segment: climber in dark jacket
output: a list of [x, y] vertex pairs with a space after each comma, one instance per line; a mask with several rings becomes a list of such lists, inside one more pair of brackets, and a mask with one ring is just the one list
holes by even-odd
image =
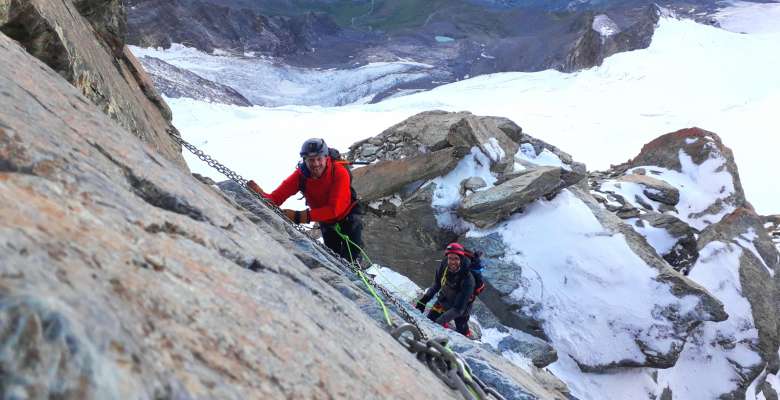
[[468, 317], [471, 304], [470, 300], [475, 289], [475, 280], [469, 268], [469, 260], [463, 247], [457, 243], [452, 243], [445, 249], [445, 259], [438, 268], [432, 285], [416, 303], [415, 307], [423, 313], [429, 301], [438, 294], [436, 302], [427, 315], [429, 319], [446, 327], [449, 322], [454, 320], [456, 325], [456, 331], [469, 337]]

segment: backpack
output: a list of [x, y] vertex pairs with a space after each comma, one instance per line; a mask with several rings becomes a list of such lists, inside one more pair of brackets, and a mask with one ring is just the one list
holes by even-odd
[[[353, 177], [351, 167], [353, 163], [343, 159], [340, 152], [336, 149], [331, 147], [328, 150], [328, 154], [334, 167], [331, 170], [332, 177], [335, 177], [336, 166], [341, 165], [347, 170], [350, 180], [351, 203], [355, 205], [353, 209], [360, 214], [360, 206], [359, 199], [355, 190], [352, 185], [353, 181]], [[298, 167], [303, 173], [299, 176], [298, 189], [302, 196], [305, 192], [305, 187], [306, 179], [310, 174], [308, 168], [303, 161], [298, 162]]]
[[475, 298], [484, 290], [486, 285], [482, 276], [483, 266], [481, 259], [482, 251], [473, 251], [466, 249], [465, 252], [470, 261], [469, 267], [472, 274], [475, 280], [475, 288], [471, 301]]

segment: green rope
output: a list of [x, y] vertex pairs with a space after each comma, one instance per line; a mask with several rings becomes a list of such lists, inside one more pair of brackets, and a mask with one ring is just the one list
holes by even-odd
[[[369, 291], [381, 307], [386, 321], [389, 326], [393, 326], [392, 320], [385, 304], [373, 288], [369, 283], [366, 276], [359, 267], [355, 269]], [[338, 222], [335, 226], [335, 231], [342, 240], [344, 240], [347, 245], [348, 254], [350, 258], [350, 263], [354, 265], [356, 264], [352, 255], [351, 246], [355, 246], [362, 254], [369, 264], [373, 264], [368, 256], [363, 249], [352, 241], [346, 234], [342, 233], [340, 225]]]

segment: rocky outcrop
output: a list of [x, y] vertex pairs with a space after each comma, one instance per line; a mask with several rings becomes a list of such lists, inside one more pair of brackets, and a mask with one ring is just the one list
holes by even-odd
[[[724, 145], [717, 134], [695, 127], [673, 132], [659, 137], [643, 146], [639, 154], [628, 163], [629, 167], [656, 166], [674, 171], [683, 172], [684, 167], [701, 166], [708, 162], [712, 163], [712, 171], [726, 171], [731, 177], [734, 192], [722, 200], [723, 206], [716, 206], [708, 213], [714, 213], [715, 208], [719, 209], [728, 205], [738, 208], [744, 207], [752, 208], [747, 202], [742, 188], [737, 166], [732, 151]], [[679, 151], [670, 151], [674, 149]]]
[[[75, 88], [4, 35], [0, 33], [0, 80], [8, 82], [0, 99], [0, 233], [0, 340], [3, 397], [22, 398], [330, 398], [458, 398], [461, 394], [447, 387], [368, 316], [381, 317], [381, 310], [358, 284], [360, 279], [264, 205], [241, 203], [235, 196], [203, 184], [101, 113]], [[507, 391], [506, 398], [567, 398], [560, 390], [562, 384], [548, 376], [545, 381], [514, 366], [463, 338], [458, 346], [478, 377]], [[437, 327], [424, 324], [429, 333]]]
[[564, 71], [574, 71], [602, 64], [603, 60], [611, 55], [630, 49], [641, 49], [649, 46], [660, 14], [657, 6], [653, 4], [636, 11], [629, 20], [633, 20], [631, 25], [621, 27], [609, 17], [609, 13], [604, 14], [588, 13], [577, 21], [576, 29], [581, 32], [579, 38], [572, 45], [562, 69]]
[[561, 178], [561, 167], [541, 167], [525, 170], [518, 176], [489, 189], [476, 192], [464, 198], [458, 212], [461, 217], [481, 228], [490, 226], [507, 217], [517, 210], [534, 201], [545, 196], [550, 195], [563, 188], [564, 184]]
[[[526, 203], [581, 181], [585, 176], [585, 165], [572, 160], [571, 156], [553, 146], [524, 133], [518, 125], [506, 118], [474, 115], [468, 112], [427, 111], [413, 116], [387, 129], [378, 135], [353, 144], [348, 155], [349, 160], [371, 161], [370, 165], [353, 170], [353, 184], [358, 194], [368, 205], [364, 221], [364, 239], [368, 252], [379, 264], [390, 265], [420, 285], [429, 285], [435, 266], [425, 266], [424, 261], [440, 258], [441, 248], [461, 234], [461, 227], [446, 226], [457, 212], [476, 223], [489, 225]], [[467, 159], [473, 161], [473, 167], [485, 169], [485, 176], [465, 175], [458, 180], [459, 190], [471, 200], [463, 204], [435, 205], [442, 197], [432, 179], [450, 174]], [[538, 163], [556, 160], [558, 167], [547, 167]], [[520, 185], [526, 188], [519, 198], [513, 193]], [[471, 179], [474, 183], [468, 190], [464, 184]]]
[[[350, 158], [372, 162], [378, 160], [396, 160], [422, 153], [433, 152], [452, 146], [469, 146], [478, 144], [482, 150], [491, 153], [497, 153], [501, 149], [508, 158], [517, 151], [518, 144], [523, 138], [522, 129], [510, 120], [501, 117], [475, 116], [469, 112], [450, 112], [434, 110], [417, 114], [387, 129], [375, 137], [370, 138], [357, 142], [350, 147]], [[491, 142], [489, 138], [494, 138], [496, 145]]]
[[0, 31], [21, 44], [27, 52], [39, 59], [66, 79], [100, 109], [136, 136], [149, 143], [163, 155], [184, 167], [181, 149], [169, 136], [168, 131], [172, 129], [170, 112], [159, 97], [142, 69], [126, 49], [122, 40], [124, 31], [124, 20], [123, 9], [118, 1], [101, 2], [88, 0], [55, 2], [40, 0], [23, 1], [1, 0], [0, 5]]
[[372, 201], [389, 195], [401, 189], [408, 184], [418, 181], [422, 181], [445, 174], [454, 168], [463, 156], [468, 152], [467, 148], [457, 147], [452, 147], [429, 153], [421, 154], [401, 160], [387, 160], [353, 170], [354, 187], [361, 198], [366, 201]]
[[233, 88], [202, 78], [194, 73], [174, 66], [154, 57], [144, 56], [139, 60], [151, 78], [156, 88], [169, 98], [178, 98], [185, 97], [209, 102], [245, 106], [252, 106], [251, 102]]

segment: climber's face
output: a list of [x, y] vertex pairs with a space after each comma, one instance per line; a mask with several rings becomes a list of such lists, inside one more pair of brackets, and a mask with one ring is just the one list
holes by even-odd
[[450, 254], [447, 254], [447, 265], [450, 272], [453, 273], [457, 272], [460, 268], [461, 262], [460, 257], [456, 254], [452, 253], [448, 253]]
[[327, 156], [308, 156], [303, 159], [311, 173], [313, 178], [320, 178], [324, 172], [327, 164]]

